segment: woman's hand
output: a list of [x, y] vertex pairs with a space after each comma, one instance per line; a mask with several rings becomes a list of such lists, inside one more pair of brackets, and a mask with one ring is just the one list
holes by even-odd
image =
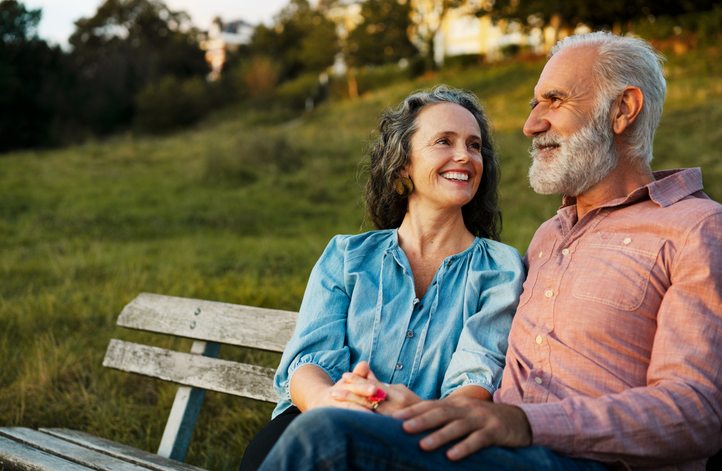
[[372, 405], [365, 395], [360, 395], [355, 392], [358, 388], [343, 379], [334, 384], [332, 380], [326, 372], [317, 365], [303, 365], [295, 371], [291, 379], [290, 390], [291, 397], [295, 405], [303, 412], [316, 408], [331, 407], [370, 412]]
[[357, 394], [348, 382], [343, 379], [333, 385], [322, 390], [318, 396], [309, 406], [307, 410], [323, 407], [331, 407], [362, 411], [367, 412], [372, 410], [371, 405], [366, 396]]
[[[421, 398], [402, 384], [388, 384], [378, 381], [366, 362], [359, 362], [352, 372], [344, 373], [343, 378], [337, 384], [345, 382], [344, 387], [337, 390], [332, 395], [338, 401], [352, 401], [356, 404], [361, 405], [365, 404], [368, 410], [373, 410], [373, 404], [369, 399], [380, 388], [386, 395], [386, 399], [378, 403], [375, 412], [385, 415], [391, 415], [396, 411], [420, 402]], [[363, 402], [357, 402], [360, 397]]]

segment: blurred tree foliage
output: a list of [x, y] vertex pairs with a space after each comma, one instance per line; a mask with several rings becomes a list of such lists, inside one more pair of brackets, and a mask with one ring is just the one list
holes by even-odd
[[[136, 112], [136, 96], [150, 85], [157, 82], [161, 83], [169, 75], [179, 80], [205, 76], [209, 70], [199, 43], [198, 31], [190, 27], [190, 18], [183, 12], [173, 12], [162, 2], [154, 0], [105, 0], [93, 17], [80, 19], [76, 23], [76, 29], [69, 39], [72, 49], [71, 58], [79, 82], [73, 98], [84, 106], [77, 110], [78, 118], [96, 133], [103, 134], [127, 127], [132, 121]], [[168, 88], [166, 83], [155, 88], [162, 91]]]
[[423, 44], [421, 53], [424, 55], [427, 70], [432, 70], [436, 68], [435, 55], [435, 38], [443, 23], [444, 18], [449, 10], [477, 3], [470, 0], [409, 0], [409, 4], [412, 6], [411, 17], [414, 26], [410, 32]]
[[348, 36], [349, 61], [353, 66], [374, 65], [382, 65], [388, 63], [395, 63], [404, 58], [408, 59], [418, 55], [418, 51], [409, 38], [408, 31], [412, 27], [410, 2], [401, 3], [397, 0], [366, 0], [362, 5], [361, 14], [364, 20]]
[[58, 47], [51, 47], [37, 36], [37, 25], [41, 18], [41, 10], [29, 10], [17, 0], [1, 0], [0, 5], [0, 138], [0, 152], [18, 148], [54, 146], [80, 140], [90, 134], [101, 135], [127, 128], [134, 122], [141, 130], [155, 132], [187, 124], [199, 118], [208, 108], [208, 100], [213, 97], [202, 78], [208, 73], [208, 66], [200, 49], [198, 32], [190, 26], [189, 18], [185, 13], [172, 11], [159, 0], [105, 0], [92, 18], [82, 18], [76, 22], [76, 30], [70, 38], [71, 52], [65, 52]]
[[275, 17], [275, 26], [267, 27], [262, 24], [256, 28], [251, 43], [250, 52], [252, 56], [265, 56], [277, 64], [280, 68], [278, 77], [281, 82], [296, 78], [305, 73], [322, 71], [333, 64], [336, 55], [339, 51], [339, 45], [334, 23], [323, 15], [320, 11], [312, 8], [307, 0], [293, 0]]
[[62, 90], [66, 76], [63, 52], [57, 47], [51, 47], [44, 41], [37, 37], [37, 26], [41, 18], [41, 10], [27, 10], [24, 5], [14, 0], [5, 0], [0, 3], [0, 152], [35, 145], [48, 145], [53, 143], [53, 136], [58, 134], [54, 128], [58, 126], [60, 111], [64, 107]]
[[558, 15], [559, 26], [575, 28], [578, 24], [583, 23], [595, 30], [603, 28], [611, 29], [616, 26], [623, 29], [631, 22], [651, 16], [657, 17], [661, 16], [674, 17], [685, 14], [710, 11], [721, 4], [718, 0], [659, 0], [652, 2], [645, 0], [494, 0], [492, 10], [493, 14], [498, 17], [518, 19], [526, 23], [535, 23], [550, 24], [554, 16]]

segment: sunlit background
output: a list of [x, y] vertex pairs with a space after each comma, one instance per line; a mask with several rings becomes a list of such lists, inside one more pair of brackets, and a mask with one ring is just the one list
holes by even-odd
[[[0, 426], [67, 427], [156, 452], [176, 388], [155, 380], [104, 369], [101, 361], [111, 337], [188, 351], [191, 344], [124, 331], [114, 325], [121, 309], [141, 291], [297, 311], [310, 270], [332, 235], [372, 229], [364, 220], [362, 190], [366, 175], [363, 154], [382, 109], [398, 103], [411, 92], [444, 83], [474, 91], [483, 102], [494, 125], [502, 172], [503, 241], [523, 254], [538, 225], [556, 213], [560, 197], [534, 195], [527, 182], [529, 140], [521, 133], [534, 87], [550, 47], [565, 35], [602, 29], [645, 37], [667, 57], [668, 94], [654, 149], [653, 169], [701, 166], [707, 195], [722, 202], [722, 4], [713, 1], [571, 0], [559, 1], [515, 0], [166, 0], [0, 1]], [[236, 470], [249, 439], [270, 419], [271, 405], [208, 393], [186, 462], [211, 470]], [[223, 348], [220, 357], [277, 366], [278, 356]]]

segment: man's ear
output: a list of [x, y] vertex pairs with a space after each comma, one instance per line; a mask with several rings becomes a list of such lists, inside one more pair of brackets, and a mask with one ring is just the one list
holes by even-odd
[[613, 115], [613, 130], [615, 134], [622, 134], [636, 119], [642, 110], [644, 102], [644, 96], [642, 92], [638, 87], [628, 86], [622, 92], [617, 102], [616, 110]]

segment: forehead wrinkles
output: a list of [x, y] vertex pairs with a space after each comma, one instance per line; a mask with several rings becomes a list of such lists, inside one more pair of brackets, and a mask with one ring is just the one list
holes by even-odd
[[598, 79], [595, 69], [599, 52], [599, 47], [591, 45], [580, 46], [562, 50], [553, 56], [547, 63], [541, 75], [535, 91], [544, 92], [543, 88], [548, 87], [564, 90], [574, 93], [595, 93], [599, 86]]

